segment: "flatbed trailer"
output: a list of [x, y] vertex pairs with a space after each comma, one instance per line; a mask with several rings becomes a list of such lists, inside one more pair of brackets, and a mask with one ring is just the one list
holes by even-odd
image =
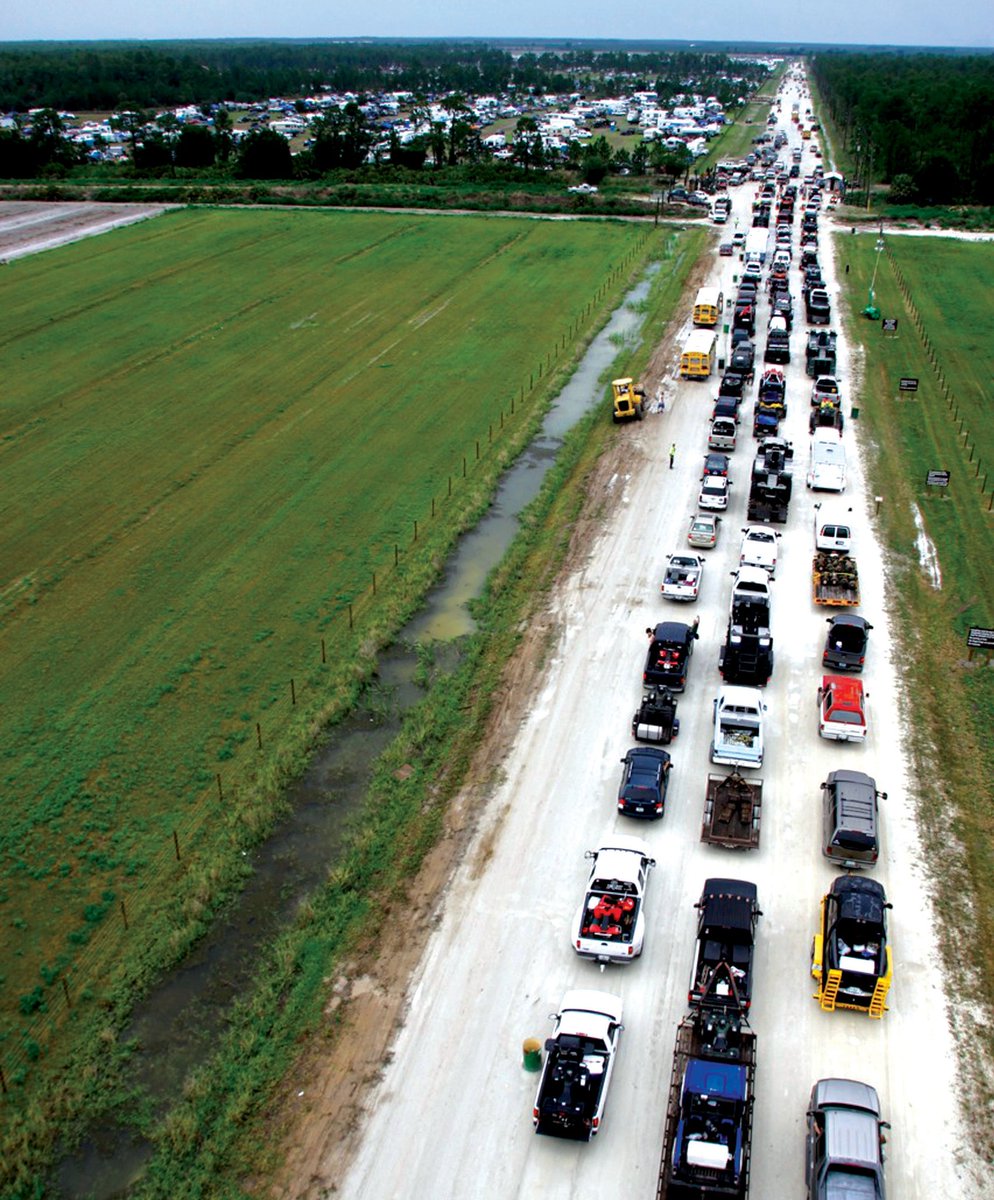
[[812, 596], [814, 603], [825, 606], [853, 607], [860, 603], [860, 594], [856, 559], [849, 555], [827, 551], [819, 551], [814, 556], [812, 568]]
[[742, 1017], [699, 1009], [683, 1019], [677, 1029], [662, 1155], [656, 1193], [657, 1200], [746, 1200], [748, 1195], [757, 1037]]
[[760, 842], [760, 827], [763, 780], [746, 780], [737, 770], [725, 775], [712, 773], [708, 775], [700, 841], [730, 849], [750, 849], [758, 847]]

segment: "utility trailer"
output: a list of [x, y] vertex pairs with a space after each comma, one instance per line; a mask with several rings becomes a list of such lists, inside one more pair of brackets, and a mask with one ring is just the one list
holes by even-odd
[[664, 685], [650, 684], [645, 687], [639, 709], [635, 712], [632, 722], [632, 735], [636, 740], [664, 744], [669, 744], [679, 731], [679, 720], [676, 716], [677, 702], [671, 690]]
[[708, 775], [700, 841], [730, 849], [756, 849], [760, 842], [760, 826], [763, 784], [761, 779], [747, 781], [737, 770], [725, 775], [712, 773]]
[[860, 595], [856, 558], [846, 554], [819, 550], [814, 556], [812, 570], [812, 596], [814, 603], [827, 606], [853, 607], [859, 605]]
[[744, 1200], [748, 1197], [757, 1037], [741, 1015], [702, 1006], [682, 1020], [677, 1029], [662, 1156], [656, 1194], [657, 1200]]

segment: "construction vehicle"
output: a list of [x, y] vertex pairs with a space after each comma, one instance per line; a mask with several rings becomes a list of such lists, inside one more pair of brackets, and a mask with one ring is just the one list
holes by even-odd
[[644, 389], [629, 377], [613, 380], [611, 384], [613, 400], [613, 421], [617, 423], [627, 420], [643, 420], [645, 415], [645, 394]]
[[747, 780], [737, 771], [733, 770], [729, 775], [708, 774], [700, 841], [730, 849], [751, 849], [759, 846], [763, 780]]
[[791, 460], [793, 456], [793, 445], [780, 437], [761, 440], [753, 465], [747, 513], [749, 522], [771, 523], [782, 523], [786, 521], [792, 490], [792, 479]]
[[887, 938], [887, 910], [891, 908], [882, 886], [874, 880], [856, 875], [845, 875], [837, 878], [822, 900], [819, 928], [813, 939], [810, 971], [818, 986], [814, 995], [823, 1010], [849, 1009], [866, 1013], [870, 1018], [881, 1019], [887, 1010], [885, 1001], [891, 985], [893, 972], [891, 950]]
[[815, 604], [834, 606], [853, 607], [859, 605], [860, 595], [857, 564], [855, 558], [847, 554], [828, 551], [817, 551], [814, 556], [812, 570], [812, 597]]
[[[748, 1196], [757, 1037], [734, 1004], [724, 1007], [701, 1005], [681, 1021], [677, 1029], [662, 1156], [656, 1194], [657, 1200], [745, 1200]], [[737, 994], [731, 970], [724, 966], [714, 974], [713, 985], [726, 987], [734, 1000]]]

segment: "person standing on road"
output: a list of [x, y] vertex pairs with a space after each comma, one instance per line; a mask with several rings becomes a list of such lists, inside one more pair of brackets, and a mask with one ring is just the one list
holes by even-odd
[[676, 447], [675, 443], [671, 443], [669, 451], [669, 468], [672, 470], [674, 466], [674, 462], [676, 451]]

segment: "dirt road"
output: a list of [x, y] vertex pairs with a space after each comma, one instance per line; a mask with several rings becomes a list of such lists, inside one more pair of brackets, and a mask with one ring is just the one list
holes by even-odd
[[[759, 1049], [751, 1195], [756, 1200], [801, 1200], [805, 1112], [810, 1085], [827, 1074], [854, 1077], [876, 1085], [892, 1128], [888, 1150], [889, 1193], [896, 1197], [973, 1197], [982, 1194], [957, 1107], [956, 1066], [903, 745], [914, 734], [901, 719], [901, 693], [887, 613], [885, 556], [875, 542], [854, 421], [842, 439], [851, 461], [845, 503], [854, 505], [863, 592], [861, 611], [875, 624], [864, 682], [871, 695], [867, 745], [827, 743], [817, 735], [815, 699], [827, 613], [810, 602], [813, 505], [819, 497], [807, 493], [809, 384], [803, 368], [803, 305], [794, 267], [795, 322], [784, 433], [795, 442], [795, 490], [774, 591], [775, 673], [765, 692], [769, 723], [761, 849], [745, 855], [711, 849], [698, 841], [719, 650], [745, 507], [753, 442], [745, 425], [732, 463], [733, 497], [718, 547], [709, 553], [701, 600], [693, 607], [664, 606], [657, 592], [663, 555], [682, 546], [697, 492], [713, 385], [667, 381], [667, 413], [617, 432], [626, 447], [625, 468], [604, 482], [601, 497], [610, 514], [588, 548], [586, 561], [550, 600], [554, 642], [539, 688], [502, 766], [502, 783], [486, 798], [477, 836], [437, 911], [424, 914], [433, 932], [406, 996], [406, 1016], [380, 1080], [368, 1097], [351, 1167], [341, 1176], [344, 1129], [324, 1128], [323, 1150], [285, 1194], [386, 1200], [393, 1197], [652, 1197], [655, 1192], [675, 1027], [684, 1014], [694, 937], [694, 905], [706, 876], [725, 875], [756, 881], [762, 906], [752, 1016]], [[890, 796], [883, 806], [883, 856], [874, 873], [891, 899], [895, 976], [887, 1017], [878, 1022], [850, 1012], [823, 1013], [813, 998], [808, 958], [820, 900], [837, 873], [820, 855], [819, 782], [838, 766], [866, 770]], [[626, 1026], [603, 1131], [591, 1146], [534, 1137], [530, 1116], [537, 1078], [521, 1068], [521, 1039], [550, 1033], [548, 1017], [568, 988], [597, 987], [624, 997]], [[644, 628], [667, 616], [689, 620], [701, 616], [701, 633], [680, 715], [666, 816], [642, 825], [615, 816], [614, 798], [645, 652]], [[612, 828], [647, 837], [659, 864], [649, 884], [647, 945], [641, 960], [603, 973], [573, 956], [568, 932], [585, 880], [583, 853]], [[740, 261], [715, 256], [712, 280], [732, 296]], [[753, 188], [739, 188], [728, 232], [749, 227]], [[839, 294], [824, 215], [820, 251], [831, 294]], [[843, 344], [839, 367], [848, 402], [854, 367]], [[669, 443], [678, 446], [673, 470], [667, 468]]]
[[8, 261], [94, 235], [162, 213], [170, 206], [115, 203], [0, 201], [0, 261]]

